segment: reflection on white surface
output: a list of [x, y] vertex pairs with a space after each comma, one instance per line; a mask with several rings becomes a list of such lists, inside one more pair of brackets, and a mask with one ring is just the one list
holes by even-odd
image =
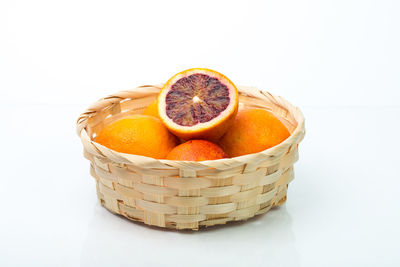
[[[295, 165], [295, 179], [290, 183], [287, 202], [281, 207], [247, 221], [209, 228], [198, 232], [161, 230], [130, 221], [110, 213], [98, 203], [95, 191], [95, 181], [89, 176], [89, 163], [82, 157], [82, 147], [72, 126], [81, 109], [73, 106], [42, 105], [38, 106], [0, 106], [0, 111], [4, 114], [3, 123], [8, 126], [6, 131], [0, 131], [0, 140], [18, 140], [18, 146], [27, 152], [21, 153], [14, 142], [3, 142], [0, 162], [6, 162], [2, 167], [0, 190], [0, 266], [140, 266], [226, 266], [282, 266], [331, 267], [346, 266], [400, 266], [399, 242], [400, 238], [400, 182], [398, 169], [400, 145], [398, 141], [400, 108], [303, 108], [308, 132], [300, 147], [300, 160]], [[42, 120], [26, 120], [26, 113], [36, 118], [47, 118]], [[25, 120], [24, 124], [14, 123]], [[26, 129], [39, 129], [34, 132]], [[50, 120], [52, 131], [48, 127]]]
[[216, 266], [223, 263], [232, 266], [244, 266], [250, 262], [255, 266], [299, 266], [295, 242], [295, 237], [291, 228], [292, 220], [284, 205], [270, 210], [267, 214], [261, 215], [244, 222], [234, 222], [226, 225], [206, 228], [199, 231], [184, 231], [166, 230], [159, 228], [147, 226], [141, 223], [132, 222], [124, 218], [110, 213], [98, 204], [89, 225], [81, 256], [81, 266], [111, 266], [117, 262], [122, 265], [153, 266], [178, 266], [182, 265], [195, 266]]

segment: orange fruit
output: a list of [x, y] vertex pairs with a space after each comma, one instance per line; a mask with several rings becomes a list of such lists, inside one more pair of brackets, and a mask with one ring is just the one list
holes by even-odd
[[226, 131], [232, 123], [237, 113], [238, 107], [238, 92], [236, 86], [225, 76], [213, 70], [200, 68], [196, 68], [183, 71], [171, 77], [163, 87], [158, 98], [158, 107], [160, 118], [169, 130], [177, 136], [185, 140], [192, 139], [205, 139], [215, 141], [219, 139]]
[[158, 109], [158, 104], [157, 99], [151, 103], [145, 110], [143, 113], [145, 115], [153, 116], [159, 118]]
[[256, 153], [277, 145], [289, 137], [290, 133], [280, 120], [275, 117], [274, 115], [267, 111], [262, 109], [244, 109], [239, 112], [232, 126], [220, 140], [219, 144], [230, 157], [234, 157], [252, 153]]
[[160, 120], [152, 116], [144, 115], [130, 115], [115, 122], [103, 128], [95, 139], [96, 142], [118, 152], [140, 155], [160, 159], [164, 158], [170, 151], [174, 147], [178, 144], [177, 138], [170, 133]]
[[177, 146], [171, 150], [167, 156], [167, 160], [177, 160], [196, 161], [213, 160], [225, 158], [227, 157], [226, 153], [217, 145], [211, 142], [204, 140], [191, 140]]

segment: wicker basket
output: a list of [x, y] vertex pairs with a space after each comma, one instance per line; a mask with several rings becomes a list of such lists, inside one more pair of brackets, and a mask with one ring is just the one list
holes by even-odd
[[140, 113], [155, 99], [161, 86], [142, 86], [129, 91], [123, 91], [99, 100], [80, 116], [77, 122], [77, 130], [84, 147], [84, 155], [91, 163], [90, 173], [96, 180], [98, 197], [102, 205], [112, 212], [149, 225], [172, 228], [197, 230], [201, 226], [210, 226], [249, 218], [266, 212], [273, 207], [285, 203], [288, 183], [294, 178], [293, 164], [298, 158], [298, 145], [304, 136], [304, 119], [301, 111], [280, 97], [274, 96], [267, 92], [248, 87], [239, 87], [241, 105], [251, 107], [267, 109], [277, 116], [291, 132], [291, 136], [279, 145], [261, 152], [233, 158], [210, 161], [194, 162], [159, 160], [142, 156], [120, 153], [109, 149], [93, 141], [96, 134], [107, 124], [126, 115]]

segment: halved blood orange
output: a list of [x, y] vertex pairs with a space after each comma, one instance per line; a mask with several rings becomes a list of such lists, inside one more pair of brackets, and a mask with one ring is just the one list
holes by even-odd
[[158, 110], [161, 119], [168, 129], [177, 136], [185, 140], [192, 139], [207, 139], [213, 141], [218, 140], [226, 131], [233, 121], [237, 113], [238, 107], [238, 92], [236, 86], [225, 76], [213, 70], [201, 68], [195, 68], [186, 70], [175, 75], [164, 85], [158, 97]]

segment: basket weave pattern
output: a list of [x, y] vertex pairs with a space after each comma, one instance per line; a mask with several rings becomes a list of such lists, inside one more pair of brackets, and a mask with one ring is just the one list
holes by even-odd
[[279, 145], [259, 153], [233, 158], [210, 161], [194, 162], [159, 160], [141, 156], [121, 153], [109, 149], [93, 141], [97, 133], [106, 125], [126, 115], [141, 113], [157, 96], [161, 86], [142, 86], [132, 90], [123, 91], [99, 100], [80, 116], [77, 122], [77, 132], [84, 146], [84, 155], [90, 162], [90, 173], [96, 179], [98, 197], [102, 205], [112, 212], [146, 224], [169, 228], [197, 230], [201, 226], [210, 226], [218, 224], [224, 224], [229, 221], [243, 220], [266, 212], [273, 207], [285, 203], [288, 183], [294, 178], [293, 164], [298, 160], [298, 145], [304, 136], [304, 119], [301, 111], [280, 97], [274, 96], [267, 92], [248, 87], [239, 87], [241, 105], [254, 108], [263, 108], [271, 112], [280, 119], [291, 132], [291, 136]]

